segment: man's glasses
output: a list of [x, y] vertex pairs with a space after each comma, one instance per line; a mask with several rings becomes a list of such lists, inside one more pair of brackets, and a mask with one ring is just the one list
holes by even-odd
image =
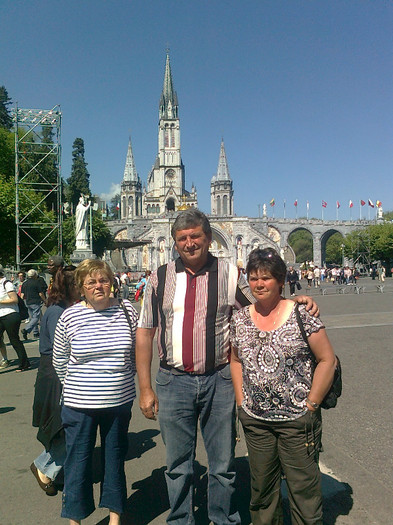
[[110, 281], [111, 280], [102, 278], [103, 279], [95, 280], [90, 280], [83, 284], [84, 287], [88, 290], [90, 290], [98, 287], [99, 286], [110, 286]]

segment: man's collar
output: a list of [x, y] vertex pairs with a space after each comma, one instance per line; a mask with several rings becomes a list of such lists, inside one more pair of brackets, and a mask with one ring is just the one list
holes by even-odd
[[[201, 275], [207, 272], [218, 272], [218, 259], [209, 252], [208, 252], [207, 256], [207, 260], [204, 266], [197, 271], [193, 276]], [[175, 262], [176, 268], [176, 273], [185, 272], [191, 274], [184, 265], [184, 264], [180, 257], [178, 257]]]

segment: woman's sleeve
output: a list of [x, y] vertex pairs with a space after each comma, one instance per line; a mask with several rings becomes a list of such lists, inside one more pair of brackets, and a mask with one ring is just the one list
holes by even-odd
[[69, 360], [71, 352], [71, 348], [67, 336], [66, 331], [66, 327], [62, 318], [60, 318], [56, 326], [54, 338], [53, 353], [53, 365], [58, 376], [61, 382], [63, 383], [67, 371], [67, 367]]
[[138, 323], [138, 314], [136, 310], [128, 300], [125, 300], [124, 303], [126, 307], [130, 317], [131, 325], [131, 347], [130, 351], [131, 359], [132, 366], [134, 371], [136, 370], [135, 353], [136, 337], [136, 331]]

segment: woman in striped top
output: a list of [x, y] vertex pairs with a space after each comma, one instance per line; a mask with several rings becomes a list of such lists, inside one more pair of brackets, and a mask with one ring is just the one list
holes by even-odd
[[70, 518], [70, 525], [76, 525], [94, 511], [92, 467], [92, 458], [98, 426], [100, 429], [103, 475], [99, 506], [110, 510], [110, 525], [119, 524], [127, 497], [124, 464], [128, 444], [127, 435], [135, 389], [134, 381], [135, 369], [135, 333], [137, 321], [137, 312], [127, 300], [122, 306], [117, 299], [109, 297], [114, 278], [110, 267], [102, 260], [84, 260], [75, 271], [75, 280], [84, 300], [64, 311], [57, 325], [54, 339], [53, 364], [63, 386], [62, 422], [65, 430], [67, 453], [64, 468], [65, 480], [63, 498], [62, 517]]

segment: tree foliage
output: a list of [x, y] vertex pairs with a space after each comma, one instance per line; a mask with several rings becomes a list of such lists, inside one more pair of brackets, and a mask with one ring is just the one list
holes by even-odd
[[118, 219], [119, 217], [119, 211], [118, 206], [120, 203], [120, 194], [116, 194], [111, 200], [110, 202], [109, 213], [109, 217], [114, 220]]
[[0, 127], [5, 129], [9, 131], [12, 127], [12, 119], [8, 107], [13, 102], [9, 96], [5, 86], [0, 86]]
[[82, 138], [76, 138], [73, 144], [71, 176], [67, 179], [68, 187], [68, 193], [67, 198], [74, 209], [78, 203], [81, 194], [91, 196], [89, 181], [90, 176], [87, 168], [87, 164], [85, 160], [85, 153], [84, 142]]
[[308, 261], [312, 261], [313, 257], [313, 247], [312, 236], [310, 232], [304, 229], [299, 229], [292, 233], [288, 238], [288, 242], [294, 251], [296, 255], [296, 263], [302, 263]]
[[344, 246], [345, 255], [352, 258], [355, 262], [358, 260], [369, 264], [375, 260], [388, 261], [393, 259], [393, 223], [385, 222], [384, 223], [370, 226], [362, 230], [357, 230], [347, 235], [344, 241]]
[[342, 265], [342, 252], [343, 236], [338, 232], [336, 232], [328, 239], [326, 243], [325, 257], [325, 261], [327, 264], [331, 264]]

